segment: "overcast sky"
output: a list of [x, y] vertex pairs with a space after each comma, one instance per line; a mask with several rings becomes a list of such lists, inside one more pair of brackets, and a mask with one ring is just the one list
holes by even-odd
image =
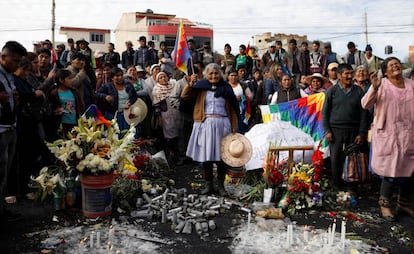
[[[93, 28], [101, 28], [114, 30], [123, 12], [144, 12], [148, 9], [152, 9], [154, 13], [172, 14], [195, 21], [211, 24], [214, 30], [214, 48], [221, 53], [225, 43], [230, 43], [233, 48], [233, 53], [237, 53], [238, 45], [242, 44], [253, 43], [252, 36], [266, 32], [307, 35], [309, 40], [332, 41], [333, 50], [341, 54], [346, 53], [346, 45], [348, 41], [354, 41], [359, 49], [364, 50], [366, 45], [364, 13], [367, 12], [368, 36], [368, 42], [372, 45], [374, 54], [385, 58], [384, 49], [386, 45], [392, 45], [394, 49], [394, 55], [405, 61], [408, 56], [408, 45], [414, 45], [414, 1], [402, 0], [379, 0], [373, 1], [361, 0], [319, 0], [315, 1], [293, 0], [208, 0], [202, 1], [179, 0], [56, 0], [56, 31], [62, 26]], [[35, 40], [51, 39], [51, 6], [52, 0], [1, 0], [0, 5], [0, 44], [4, 45], [7, 40], [18, 40], [31, 51], [31, 42]], [[56, 40], [64, 41], [66, 38], [56, 34]]]

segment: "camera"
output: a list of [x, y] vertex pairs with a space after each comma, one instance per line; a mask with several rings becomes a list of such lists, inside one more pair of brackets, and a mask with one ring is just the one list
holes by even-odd
[[344, 148], [344, 151], [345, 155], [349, 155], [360, 151], [360, 147], [361, 147], [359, 144], [353, 143], [349, 145]]

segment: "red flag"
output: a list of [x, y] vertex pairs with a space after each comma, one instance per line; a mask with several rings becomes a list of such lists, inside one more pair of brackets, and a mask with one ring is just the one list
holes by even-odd
[[249, 55], [250, 47], [250, 43], [248, 43], [246, 50], [246, 55]]

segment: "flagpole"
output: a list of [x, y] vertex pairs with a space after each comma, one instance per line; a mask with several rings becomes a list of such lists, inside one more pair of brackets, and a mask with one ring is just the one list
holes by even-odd
[[192, 56], [191, 54], [190, 56], [189, 60], [190, 58], [190, 64], [191, 62], [190, 66], [191, 65], [192, 74], [196, 74], [194, 72], [194, 68]]

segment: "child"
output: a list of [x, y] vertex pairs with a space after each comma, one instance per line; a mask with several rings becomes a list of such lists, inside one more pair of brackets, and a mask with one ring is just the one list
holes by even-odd
[[82, 112], [80, 109], [84, 107], [79, 95], [78, 91], [72, 87], [72, 75], [70, 71], [65, 69], [57, 70], [55, 77], [55, 84], [50, 90], [48, 94], [49, 95], [49, 99], [52, 105], [52, 109], [54, 114], [54, 118], [53, 122], [54, 130], [51, 130], [56, 134], [59, 128], [60, 123], [61, 124], [64, 138], [67, 138], [68, 131], [69, 133], [73, 127], [77, 125], [77, 120]]

